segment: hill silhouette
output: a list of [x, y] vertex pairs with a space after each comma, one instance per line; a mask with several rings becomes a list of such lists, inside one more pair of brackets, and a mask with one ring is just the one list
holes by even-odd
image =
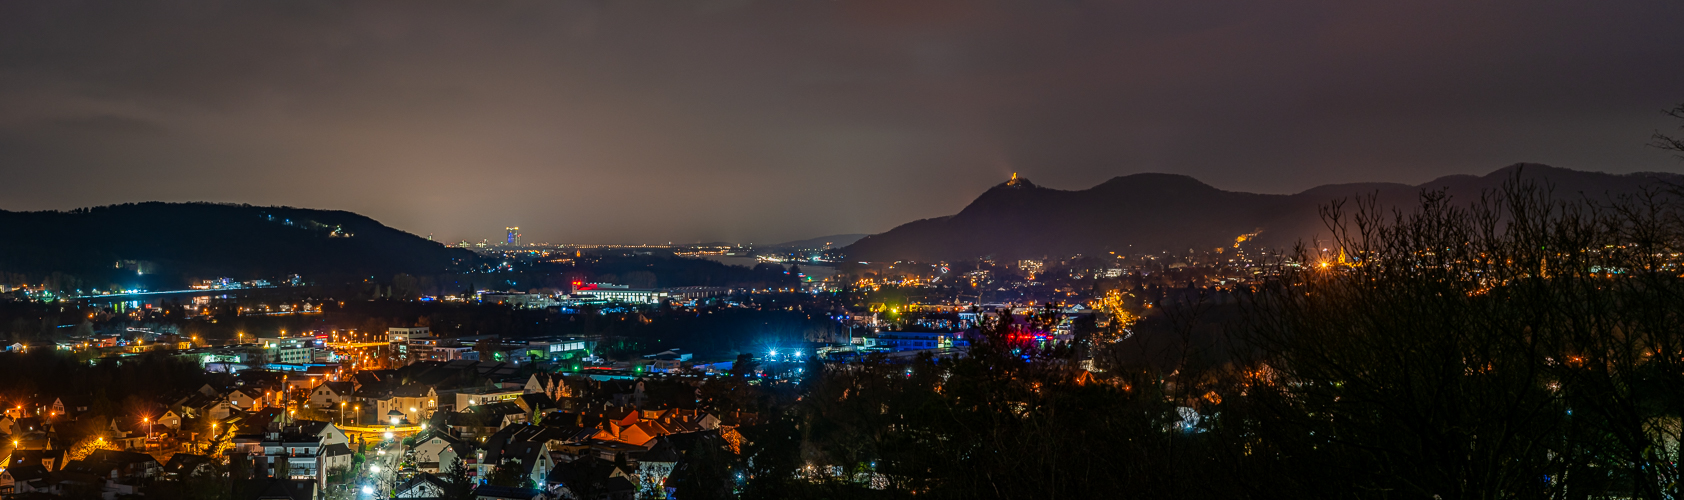
[[1224, 191], [1184, 175], [1149, 173], [1117, 177], [1086, 190], [1070, 191], [1040, 187], [1025, 179], [1014, 179], [986, 191], [957, 214], [907, 223], [884, 233], [866, 237], [844, 249], [850, 261], [933, 261], [978, 258], [1034, 258], [1088, 254], [1204, 250], [1232, 244], [1239, 235], [1254, 233], [1257, 244], [1286, 249], [1299, 242], [1328, 237], [1317, 208], [1335, 200], [1371, 195], [1384, 207], [1413, 207], [1424, 190], [1443, 190], [1455, 200], [1473, 201], [1518, 175], [1554, 186], [1553, 195], [1597, 198], [1635, 192], [1660, 183], [1684, 184], [1684, 176], [1666, 173], [1611, 174], [1570, 170], [1534, 164], [1515, 164], [1483, 176], [1451, 175], [1417, 185], [1390, 183], [1325, 184], [1290, 196]]
[[450, 248], [351, 212], [227, 204], [147, 202], [60, 211], [0, 212], [0, 271], [10, 276], [40, 277], [54, 272], [73, 275], [93, 286], [142, 282], [154, 287], [177, 285], [187, 278], [271, 279], [297, 274], [315, 280], [359, 280], [370, 277], [386, 280], [398, 273], [435, 274], [474, 260], [474, 255], [466, 250]]

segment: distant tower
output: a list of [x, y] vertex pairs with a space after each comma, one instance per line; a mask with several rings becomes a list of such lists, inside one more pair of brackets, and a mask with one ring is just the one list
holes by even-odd
[[505, 243], [508, 245], [518, 245], [518, 241], [520, 236], [519, 232], [519, 227], [506, 227], [506, 238]]

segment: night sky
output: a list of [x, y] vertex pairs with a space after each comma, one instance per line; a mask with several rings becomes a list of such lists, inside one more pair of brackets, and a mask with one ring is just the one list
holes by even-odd
[[1189, 174], [1223, 189], [1287, 194], [1325, 183], [1372, 181], [1422, 182], [1441, 175], [1488, 172], [1521, 161], [1608, 172], [1681, 169], [1667, 153], [1643, 146], [1654, 131], [1678, 126], [1659, 111], [1684, 101], [1684, 3], [1675, 0], [1319, 2], [1270, 1], [703, 0], [391, 2], [86, 2], [41, 0], [0, 2], [0, 209], [41, 210], [152, 200], [275, 204], [356, 211], [401, 229], [446, 240], [495, 238], [506, 224], [522, 226], [528, 241], [588, 243], [723, 240], [764, 243], [836, 233], [882, 231], [912, 219], [949, 214], [1014, 171], [1052, 188], [1078, 189], [1133, 172]]

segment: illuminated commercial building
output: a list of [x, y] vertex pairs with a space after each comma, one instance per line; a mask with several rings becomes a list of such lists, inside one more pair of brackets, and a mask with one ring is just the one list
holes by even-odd
[[662, 290], [648, 289], [636, 289], [623, 285], [618, 285], [603, 283], [575, 283], [573, 287], [573, 292], [568, 299], [577, 302], [597, 302], [639, 304], [658, 304], [668, 298], [668, 293]]

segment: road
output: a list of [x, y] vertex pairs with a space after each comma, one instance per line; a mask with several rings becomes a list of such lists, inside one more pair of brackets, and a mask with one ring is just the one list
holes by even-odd
[[364, 466], [364, 478], [360, 483], [371, 487], [373, 494], [360, 496], [360, 498], [387, 498], [398, 483], [396, 479], [399, 466], [402, 462], [403, 450], [400, 439], [395, 438], [370, 447], [365, 456], [367, 460]]

